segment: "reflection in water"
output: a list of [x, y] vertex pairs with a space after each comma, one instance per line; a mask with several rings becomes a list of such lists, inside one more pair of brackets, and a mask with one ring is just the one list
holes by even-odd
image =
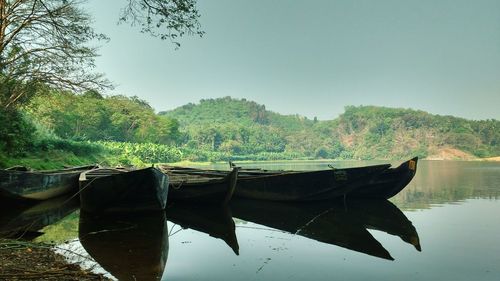
[[160, 280], [164, 271], [168, 255], [168, 236], [167, 225], [164, 212], [142, 214], [136, 215], [128, 214], [125, 216], [116, 216], [94, 217], [82, 211], [80, 215], [79, 232], [79, 238], [82, 245], [91, 257], [103, 268], [119, 280]]
[[[246, 200], [232, 200], [231, 209], [233, 216], [240, 219], [330, 244], [382, 258], [392, 260], [392, 256], [370, 233], [367, 229], [379, 230], [399, 237], [420, 251], [419, 237], [413, 225], [398, 208], [386, 200], [358, 200], [346, 202], [330, 201], [312, 204], [308, 203], [292, 203]], [[185, 228], [189, 228], [206, 233], [213, 237], [223, 239], [238, 255], [238, 246], [235, 233], [234, 223], [227, 208], [175, 204], [170, 206], [167, 212], [168, 220]]]
[[43, 234], [40, 230], [46, 226], [56, 223], [77, 209], [79, 204], [78, 198], [71, 198], [64, 196], [40, 202], [10, 205], [6, 204], [0, 204], [0, 237], [16, 238], [31, 239]]
[[232, 212], [235, 217], [312, 239], [322, 242], [335, 245], [381, 258], [392, 260], [392, 256], [366, 229], [372, 229], [381, 231], [401, 237], [403, 241], [414, 245], [416, 249], [420, 251], [420, 245], [418, 235], [413, 225], [398, 208], [386, 200], [359, 200], [344, 202], [334, 201], [311, 204], [290, 204], [278, 202], [260, 202], [248, 200], [232, 201]]
[[200, 205], [181, 203], [175, 203], [168, 206], [167, 211], [167, 216], [168, 220], [180, 226], [185, 229], [188, 228], [205, 233], [215, 238], [221, 239], [233, 250], [236, 255], [239, 255], [239, 247], [235, 231], [235, 224], [232, 218], [230, 210], [227, 206], [222, 206]]
[[443, 205], [441, 204], [461, 202], [467, 199], [477, 198], [492, 199], [498, 199], [500, 196], [500, 166], [498, 162], [436, 161], [422, 161], [419, 165], [419, 170], [411, 183], [400, 193], [390, 200], [396, 203], [401, 209], [427, 209], [436, 204]]

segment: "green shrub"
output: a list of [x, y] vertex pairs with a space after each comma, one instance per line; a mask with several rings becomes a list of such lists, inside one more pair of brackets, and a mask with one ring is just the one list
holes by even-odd
[[100, 141], [96, 143], [105, 148], [111, 153], [116, 155], [123, 159], [123, 158], [134, 159], [147, 163], [172, 162], [176, 162], [182, 160], [183, 158], [182, 152], [177, 148], [172, 146], [149, 143], [136, 143], [120, 142]]
[[17, 110], [13, 109], [6, 109], [0, 108], [0, 150], [4, 151], [6, 154], [15, 156], [18, 155], [22, 155], [32, 144], [35, 128], [23, 114]]

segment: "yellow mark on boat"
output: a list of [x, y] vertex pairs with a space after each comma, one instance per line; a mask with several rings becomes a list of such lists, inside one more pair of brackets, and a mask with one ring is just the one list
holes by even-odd
[[416, 169], [416, 161], [412, 160], [410, 160], [408, 165], [410, 170], [411, 170], [415, 171]]

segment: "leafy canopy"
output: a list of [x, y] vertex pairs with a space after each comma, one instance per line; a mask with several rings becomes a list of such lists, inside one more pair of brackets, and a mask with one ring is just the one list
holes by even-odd
[[[7, 107], [19, 104], [29, 99], [41, 87], [47, 87], [78, 92], [107, 89], [113, 87], [103, 74], [93, 72], [98, 54], [98, 44], [108, 39], [105, 35], [94, 31], [91, 17], [83, 8], [86, 1], [82, 0], [0, 0], [0, 106]], [[124, 0], [125, 4], [119, 21], [141, 26], [141, 31], [163, 39], [170, 39], [178, 48], [179, 44], [175, 39], [187, 33], [202, 35], [198, 21], [199, 15], [194, 0]]]

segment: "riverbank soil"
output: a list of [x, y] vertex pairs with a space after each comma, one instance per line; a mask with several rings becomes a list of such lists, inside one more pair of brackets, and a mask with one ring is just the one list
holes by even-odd
[[101, 275], [95, 274], [89, 271], [83, 270], [77, 265], [67, 263], [63, 257], [53, 252], [50, 245], [39, 244], [21, 245], [16, 241], [4, 240], [0, 240], [0, 281], [31, 280], [63, 280], [67, 281], [80, 280], [86, 281], [103, 280], [111, 280]]

